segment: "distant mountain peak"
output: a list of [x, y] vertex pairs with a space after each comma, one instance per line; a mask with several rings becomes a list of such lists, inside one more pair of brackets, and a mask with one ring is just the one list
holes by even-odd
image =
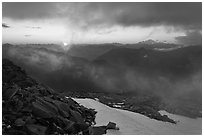
[[154, 41], [156, 40], [149, 39], [144, 41], [138, 42], [141, 44], [146, 44], [150, 45], [158, 43], [160, 43], [158, 40]]

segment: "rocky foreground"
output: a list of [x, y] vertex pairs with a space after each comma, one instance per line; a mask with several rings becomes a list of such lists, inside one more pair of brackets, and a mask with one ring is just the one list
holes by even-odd
[[2, 104], [2, 134], [14, 135], [15, 134], [22, 134], [27, 135], [32, 134], [41, 135], [48, 134], [52, 135], [67, 134], [105, 134], [107, 129], [117, 129], [115, 123], [109, 122], [107, 126], [94, 127], [95, 121], [95, 115], [97, 112], [93, 109], [89, 109], [79, 104], [72, 99], [68, 97], [62, 96], [60, 95], [50, 88], [38, 83], [38, 82], [31, 78], [19, 67], [15, 65], [10, 61], [6, 59], [3, 59], [2, 64], [2, 74], [3, 80], [2, 85], [2, 93], [3, 97]]

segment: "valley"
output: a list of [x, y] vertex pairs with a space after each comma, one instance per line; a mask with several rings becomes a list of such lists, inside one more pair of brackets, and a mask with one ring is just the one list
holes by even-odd
[[[41, 82], [49, 86], [64, 96], [98, 99], [101, 102], [111, 107], [127, 110], [139, 113], [154, 119], [175, 123], [177, 123], [164, 115], [163, 117], [157, 112], [160, 110], [165, 110], [171, 113], [187, 116], [193, 118], [202, 117], [200, 93], [201, 89], [199, 85], [201, 81], [201, 56], [202, 54], [200, 46], [191, 46], [168, 51], [159, 51], [152, 49], [141, 48], [137, 49], [123, 47], [114, 45], [114, 49], [109, 45], [105, 44], [101, 46], [102, 55], [99, 54], [91, 61], [81, 57], [70, 55], [71, 50], [67, 52], [58, 48], [48, 48], [44, 45], [26, 46], [3, 45], [3, 57], [10, 59], [20, 66], [24, 67], [29, 74]], [[85, 50], [84, 49], [90, 50], [90, 46], [84, 47], [79, 52], [83, 57]]]

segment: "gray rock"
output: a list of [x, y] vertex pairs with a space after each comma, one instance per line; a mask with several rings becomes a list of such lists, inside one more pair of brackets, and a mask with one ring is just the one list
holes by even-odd
[[109, 122], [106, 127], [108, 129], [116, 129], [116, 123], [112, 122]]
[[50, 111], [46, 109], [48, 108], [46, 108], [39, 103], [37, 102], [33, 102], [32, 105], [33, 106], [32, 113], [37, 116], [44, 118], [51, 118], [53, 116], [50, 112]]
[[16, 85], [15, 85], [13, 86], [11, 87], [13, 88], [10, 88], [4, 91], [3, 93], [3, 97], [5, 100], [9, 100], [10, 99], [17, 93], [20, 88]]
[[26, 127], [28, 131], [30, 134], [41, 135], [45, 135], [46, 133], [47, 127], [39, 125], [33, 124], [28, 124], [30, 125], [26, 125]]
[[84, 120], [79, 112], [72, 110], [70, 110], [72, 117], [73, 120], [78, 123], [84, 123]]
[[92, 135], [102, 135], [107, 133], [106, 128], [106, 126], [101, 126], [97, 127], [89, 127], [89, 134]]
[[20, 118], [18, 118], [15, 122], [15, 126], [19, 126], [17, 127], [24, 126], [25, 125], [25, 121], [24, 121]]

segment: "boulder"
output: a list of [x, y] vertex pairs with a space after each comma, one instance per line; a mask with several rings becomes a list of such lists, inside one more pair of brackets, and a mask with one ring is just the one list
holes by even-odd
[[67, 118], [70, 117], [70, 109], [69, 105], [68, 105], [64, 103], [62, 101], [60, 105], [59, 103], [58, 109], [61, 115]]
[[37, 101], [39, 101], [40, 104], [45, 107], [52, 113], [55, 115], [59, 114], [58, 113], [58, 110], [53, 104], [46, 101], [42, 98], [40, 97], [36, 97]]
[[33, 86], [33, 84], [31, 80], [28, 79], [24, 81], [20, 81], [16, 82], [20, 87], [24, 88]]
[[37, 121], [35, 119], [30, 117], [29, 115], [25, 120], [26, 124], [33, 124]]
[[68, 123], [64, 130], [69, 134], [77, 134], [79, 132], [79, 128], [77, 126], [75, 122], [71, 121], [70, 121], [69, 125]]
[[37, 116], [39, 117], [46, 118], [50, 118], [53, 116], [48, 109], [47, 111], [47, 108], [46, 108], [39, 103], [37, 102], [33, 102], [32, 105], [33, 106], [32, 113]]
[[15, 126], [16, 126], [20, 127], [25, 125], [25, 121], [23, 119], [19, 118], [15, 121]]
[[116, 129], [116, 123], [112, 122], [109, 122], [106, 127], [106, 129]]
[[53, 103], [57, 108], [60, 114], [64, 117], [70, 117], [70, 110], [69, 105], [57, 100], [54, 100], [52, 101]]
[[66, 103], [70, 104], [70, 106], [78, 106], [78, 103], [72, 99], [68, 97], [65, 98]]
[[80, 131], [84, 131], [88, 129], [89, 127], [89, 125], [85, 123], [77, 123], [78, 127], [79, 127]]
[[94, 110], [96, 109], [92, 109], [90, 108], [88, 109], [91, 115], [94, 116], [96, 115], [97, 111]]
[[8, 100], [12, 98], [18, 91], [20, 88], [16, 85], [12, 86], [12, 87], [8, 89], [3, 91], [3, 99]]
[[61, 116], [57, 116], [55, 119], [57, 125], [61, 127], [62, 128], [64, 128], [71, 123], [72, 123], [74, 122], [70, 120]]
[[26, 127], [28, 131], [30, 134], [41, 135], [45, 135], [46, 133], [47, 127], [39, 125], [33, 124], [28, 124], [30, 125], [26, 125]]
[[89, 127], [89, 134], [92, 135], [102, 135], [107, 133], [106, 128], [106, 126], [101, 126], [97, 127]]
[[79, 123], [84, 123], [84, 120], [79, 112], [75, 111], [70, 109], [70, 112], [72, 116], [71, 119], [76, 122]]
[[48, 133], [55, 135], [66, 134], [66, 133], [62, 128], [58, 126], [54, 123], [53, 123], [51, 127], [47, 129], [51, 132]]

